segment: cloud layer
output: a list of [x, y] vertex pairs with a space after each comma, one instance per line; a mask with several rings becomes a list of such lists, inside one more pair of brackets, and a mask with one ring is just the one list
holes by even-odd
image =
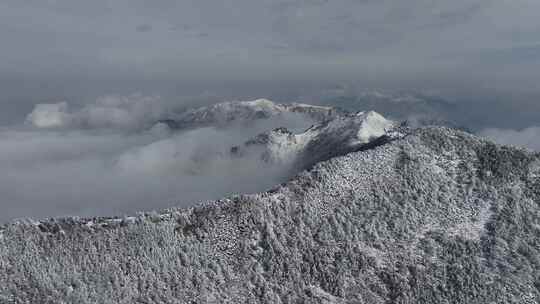
[[[299, 114], [290, 113], [266, 119], [240, 123], [218, 128], [208, 127], [185, 131], [172, 131], [166, 124], [154, 123], [174, 110], [157, 97], [132, 95], [128, 96], [105, 96], [79, 107], [65, 102], [36, 105], [26, 119], [27, 125], [0, 129], [0, 193], [2, 193], [0, 221], [23, 217], [116, 215], [179, 205], [184, 206], [203, 200], [215, 199], [228, 195], [263, 191], [285, 180], [291, 172], [288, 164], [284, 163], [270, 165], [260, 160], [257, 151], [240, 156], [229, 154], [230, 148], [264, 131], [283, 126], [298, 132], [312, 124], [311, 120]], [[540, 151], [540, 127], [532, 127], [520, 130], [486, 128], [478, 133], [499, 143], [523, 146]]]
[[39, 104], [35, 106], [33, 110], [27, 117], [27, 122], [38, 128], [66, 128], [89, 129], [109, 128], [130, 130], [131, 129], [139, 129], [158, 120], [165, 111], [162, 104], [159, 101], [159, 97], [149, 97], [138, 95], [133, 95], [129, 96], [107, 96], [99, 98], [93, 103], [87, 104], [83, 107], [75, 111], [70, 111], [67, 102], [62, 102], [50, 104]]
[[[415, 73], [415, 79], [430, 80], [433, 76], [453, 82], [476, 80], [480, 86], [490, 82], [515, 86], [522, 80], [538, 73], [531, 65], [540, 61], [537, 35], [540, 24], [536, 13], [540, 8], [540, 2], [532, 0], [501, 1], [497, 0], [475, 0], [437, 1], [415, 0], [400, 2], [387, 0], [373, 1], [338, 0], [334, 1], [306, 0], [260, 1], [236, 0], [232, 2], [155, 0], [150, 7], [145, 0], [90, 1], [27, 1], [7, 0], [0, 3], [0, 33], [4, 40], [0, 70], [52, 77], [56, 74], [108, 77], [112, 72], [123, 78], [136, 74], [152, 77], [165, 74], [176, 80], [197, 79], [201, 81], [233, 79], [248, 81], [254, 79], [269, 80], [267, 73], [297, 79], [319, 79], [330, 80], [359, 74], [376, 73], [375, 78], [395, 76], [398, 81], [411, 80], [410, 73]], [[503, 68], [507, 73], [493, 73]]]
[[2, 193], [0, 221], [21, 217], [36, 217], [75, 215], [83, 216], [104, 215], [118, 215], [179, 205], [184, 206], [203, 200], [216, 199], [227, 195], [262, 191], [282, 182], [289, 173], [287, 164], [269, 166], [255, 155], [233, 156], [229, 153], [231, 147], [239, 144], [262, 131], [281, 126], [294, 128], [307, 128], [313, 122], [298, 115], [278, 117], [217, 129], [211, 127], [173, 133], [165, 124], [152, 125], [147, 123], [164, 111], [152, 98], [139, 96], [119, 97], [101, 97], [94, 103], [73, 111], [67, 103], [37, 105], [27, 119], [32, 125], [21, 128], [0, 129], [0, 193]]
[[511, 145], [525, 147], [536, 151], [540, 151], [540, 127], [536, 126], [532, 126], [521, 130], [503, 129], [492, 128], [486, 129], [480, 132], [480, 135], [484, 136], [493, 140], [498, 143], [506, 145]]

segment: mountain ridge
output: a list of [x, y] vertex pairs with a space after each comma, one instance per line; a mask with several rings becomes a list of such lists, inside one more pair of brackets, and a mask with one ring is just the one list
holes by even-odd
[[247, 141], [241, 146], [236, 146], [231, 149], [231, 153], [238, 156], [262, 148], [261, 158], [266, 162], [275, 163], [295, 163], [293, 171], [303, 170], [318, 162], [337, 156], [360, 150], [377, 141], [381, 142], [400, 137], [398, 124], [385, 118], [373, 111], [355, 113], [344, 114], [312, 126], [300, 133], [295, 133], [285, 128], [279, 128], [259, 134]]
[[313, 105], [298, 103], [276, 103], [267, 99], [262, 98], [249, 101], [229, 101], [193, 109], [189, 109], [158, 121], [167, 124], [171, 129], [178, 130], [201, 127], [212, 126], [226, 126], [236, 122], [243, 123], [255, 120], [268, 118], [285, 114], [299, 114], [318, 122], [322, 122], [337, 116], [343, 112], [333, 107]]
[[301, 301], [313, 303], [535, 303], [540, 295], [540, 239], [540, 156], [525, 150], [501, 146], [463, 132], [441, 127], [410, 129], [402, 138], [364, 151], [354, 152], [319, 163], [271, 191], [210, 202], [200, 206], [111, 221], [101, 225], [73, 219], [5, 225], [0, 237], [0, 299], [20, 301], [36, 299], [112, 303], [122, 301], [164, 303], [178, 302], [207, 303], [289, 303]]

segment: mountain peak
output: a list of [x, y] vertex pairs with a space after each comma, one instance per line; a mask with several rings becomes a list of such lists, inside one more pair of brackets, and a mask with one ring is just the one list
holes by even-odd
[[373, 111], [355, 114], [342, 115], [313, 126], [302, 132], [296, 134], [284, 128], [278, 128], [261, 134], [249, 140], [241, 147], [235, 147], [235, 153], [248, 153], [255, 151], [262, 154], [261, 158], [267, 162], [294, 163], [295, 170], [304, 169], [317, 162], [358, 150], [384, 136], [391, 137], [396, 133], [389, 132], [397, 126], [394, 122], [387, 120], [381, 115]]
[[291, 114], [299, 115], [317, 122], [321, 122], [334, 117], [341, 112], [333, 107], [316, 106], [299, 103], [282, 104], [263, 98], [249, 101], [231, 101], [219, 103], [212, 105], [188, 110], [169, 118], [159, 121], [165, 123], [173, 129], [186, 129], [210, 126], [225, 126], [237, 123], [243, 123]]

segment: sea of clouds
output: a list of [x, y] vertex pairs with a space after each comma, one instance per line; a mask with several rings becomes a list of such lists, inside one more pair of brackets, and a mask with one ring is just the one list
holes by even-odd
[[[0, 223], [20, 218], [35, 218], [69, 216], [115, 216], [176, 206], [186, 206], [231, 195], [264, 191], [286, 180], [293, 174], [290, 164], [269, 164], [261, 161], [259, 153], [236, 155], [230, 153], [231, 147], [241, 144], [258, 134], [279, 127], [286, 127], [298, 133], [315, 122], [303, 116], [291, 113], [254, 121], [239, 123], [225, 127], [208, 127], [176, 131], [159, 121], [181, 111], [157, 96], [145, 96], [136, 94], [127, 96], [105, 96], [79, 107], [66, 102], [37, 104], [19, 125], [0, 128], [0, 211]], [[532, 126], [521, 130], [486, 128], [474, 132], [502, 144], [521, 146], [540, 152], [540, 127]]]
[[133, 96], [106, 96], [82, 107], [73, 108], [66, 102], [39, 104], [27, 116], [25, 123], [18, 126], [0, 129], [0, 190], [2, 194], [0, 218], [2, 222], [24, 217], [36, 218], [66, 216], [113, 216], [176, 206], [187, 206], [203, 201], [240, 193], [250, 193], [266, 190], [285, 180], [290, 173], [287, 164], [265, 164], [256, 154], [239, 157], [229, 154], [231, 148], [262, 132], [281, 126], [297, 129], [309, 127], [313, 122], [300, 115], [286, 115], [222, 128], [207, 127], [183, 131], [171, 131], [166, 124], [155, 123], [173, 110], [161, 104], [159, 97]]

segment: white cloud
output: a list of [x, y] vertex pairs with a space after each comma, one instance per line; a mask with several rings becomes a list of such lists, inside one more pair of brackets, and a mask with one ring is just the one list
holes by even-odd
[[[229, 152], [231, 147], [242, 143], [258, 133], [277, 127], [307, 128], [312, 122], [303, 120], [301, 116], [285, 116], [222, 128], [202, 128], [189, 131], [173, 132], [164, 124], [158, 124], [151, 128], [140, 128], [140, 121], [150, 121], [163, 110], [148, 99], [142, 98], [106, 97], [76, 111], [70, 111], [65, 104], [39, 106], [27, 117], [36, 127], [18, 129], [12, 128], [0, 129], [0, 192], [2, 196], [0, 203], [0, 222], [19, 217], [40, 217], [69, 215], [88, 216], [102, 215], [109, 216], [181, 205], [185, 206], [197, 202], [239, 193], [251, 193], [265, 190], [283, 181], [289, 172], [286, 165], [269, 165], [261, 161], [258, 154], [233, 157]], [[55, 120], [42, 117], [62, 118]], [[133, 131], [125, 132], [126, 128]]]
[[158, 96], [144, 96], [136, 94], [128, 96], [115, 96], [115, 95], [100, 97], [94, 102], [74, 111], [69, 111], [68, 104], [64, 102], [49, 104], [38, 104], [28, 116], [26, 120], [36, 127], [41, 128], [68, 128], [91, 129], [109, 128], [129, 130], [130, 129], [138, 129], [154, 122], [164, 113], [165, 109]]
[[491, 128], [483, 130], [479, 134], [486, 137], [491, 139], [500, 144], [509, 145], [520, 146], [528, 148], [533, 150], [540, 151], [540, 126], [532, 126], [521, 130], [503, 129]]
[[69, 116], [67, 112], [67, 102], [59, 102], [61, 103], [47, 104], [40, 104], [36, 105], [33, 111], [28, 115], [27, 120], [35, 126], [39, 128], [48, 128], [61, 127], [67, 124], [69, 119]]

